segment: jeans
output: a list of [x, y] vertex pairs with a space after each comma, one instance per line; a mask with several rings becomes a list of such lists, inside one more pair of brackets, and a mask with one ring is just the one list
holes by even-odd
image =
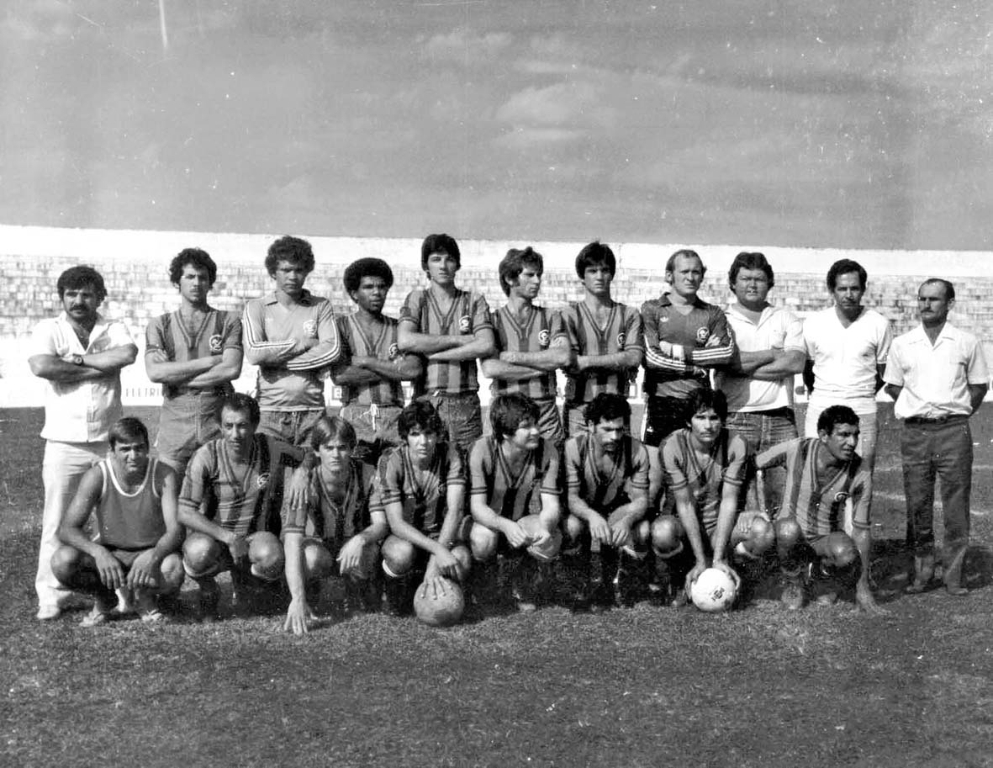
[[[734, 412], [729, 414], [726, 425], [728, 430], [739, 434], [745, 441], [753, 456], [769, 448], [798, 436], [794, 410], [784, 407], [764, 412]], [[782, 503], [782, 494], [786, 478], [786, 467], [780, 466], [763, 470], [761, 479], [764, 496], [764, 504], [756, 503], [753, 508], [760, 509], [772, 519], [777, 515]]]
[[270, 436], [294, 446], [309, 448], [309, 439], [311, 431], [320, 417], [325, 414], [324, 408], [298, 411], [278, 410], [262, 411], [259, 431]]

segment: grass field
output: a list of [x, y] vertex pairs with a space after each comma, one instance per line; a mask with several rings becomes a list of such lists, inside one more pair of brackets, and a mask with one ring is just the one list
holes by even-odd
[[[35, 622], [34, 572], [42, 501], [40, 411], [0, 410], [0, 766], [56, 765], [217, 766], [325, 765], [462, 766], [977, 766], [993, 765], [993, 591], [990, 586], [993, 557], [993, 407], [973, 423], [976, 446], [973, 543], [967, 564], [969, 596], [955, 599], [940, 591], [905, 597], [904, 515], [895, 424], [884, 418], [874, 506], [873, 572], [887, 615], [873, 619], [857, 613], [849, 602], [786, 614], [770, 590], [743, 609], [721, 616], [639, 605], [598, 615], [574, 614], [558, 606], [533, 613], [495, 616], [447, 630], [431, 630], [412, 620], [376, 615], [325, 621], [304, 639], [284, 635], [279, 614], [202, 625], [186, 620], [154, 628], [123, 620], [92, 631], [78, 626], [89, 601], [80, 597], [59, 621]], [[154, 424], [153, 408], [134, 412]]]

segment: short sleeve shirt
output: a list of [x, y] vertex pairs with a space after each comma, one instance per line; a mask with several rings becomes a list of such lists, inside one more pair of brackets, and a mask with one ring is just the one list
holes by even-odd
[[[559, 314], [535, 305], [524, 323], [520, 323], [508, 307], [504, 306], [491, 314], [497, 351], [530, 352], [543, 352], [548, 350], [557, 338], [567, 338]], [[557, 387], [555, 371], [549, 371], [536, 377], [520, 381], [493, 379], [491, 389], [494, 396], [519, 391], [536, 401], [555, 399]]]
[[[201, 326], [191, 335], [179, 312], [168, 313], [152, 319], [146, 329], [146, 352], [164, 352], [170, 362], [186, 362], [191, 360], [222, 355], [228, 349], [242, 349], [242, 324], [240, 318], [234, 313], [211, 308], [205, 315]], [[167, 400], [174, 399], [191, 391], [189, 387], [163, 384], [163, 394]], [[234, 390], [229, 384], [213, 388], [220, 395]]]
[[525, 516], [540, 513], [540, 494], [559, 496], [559, 457], [557, 449], [551, 440], [543, 439], [538, 448], [529, 452], [522, 466], [515, 472], [508, 463], [499, 443], [491, 436], [484, 436], [475, 443], [470, 456], [471, 478], [471, 494], [485, 496], [489, 507], [503, 517], [516, 521]]
[[747, 445], [739, 435], [723, 430], [704, 461], [699, 458], [690, 441], [690, 430], [685, 428], [673, 433], [666, 439], [660, 450], [666, 487], [674, 490], [687, 489], [695, 501], [697, 516], [702, 526], [709, 532], [716, 526], [724, 486], [728, 484], [741, 487], [745, 483], [749, 457]]
[[[366, 357], [374, 357], [384, 361], [397, 362], [403, 356], [398, 347], [398, 320], [383, 315], [383, 323], [375, 337], [367, 333], [352, 314], [337, 317], [340, 338], [347, 352], [347, 357], [359, 356]], [[404, 398], [401, 382], [381, 378], [378, 382], [363, 384], [341, 384], [343, 405], [355, 404], [364, 406], [373, 405], [388, 405], [402, 407]]]
[[597, 462], [592, 438], [587, 432], [566, 441], [564, 452], [566, 484], [568, 491], [579, 496], [594, 510], [601, 512], [614, 508], [629, 501], [629, 487], [647, 491], [649, 484], [649, 457], [647, 448], [640, 441], [626, 435], [621, 439], [619, 451], [614, 455], [611, 462]]
[[[409, 324], [415, 332], [434, 335], [459, 335], [472, 336], [479, 330], [492, 328], [489, 306], [484, 297], [476, 292], [457, 290], [447, 311], [443, 312], [432, 291], [425, 289], [415, 289], [407, 297], [400, 311], [399, 322]], [[437, 391], [455, 394], [478, 392], [477, 360], [471, 359], [459, 361], [442, 361], [426, 360], [423, 373], [415, 382], [414, 397]]]
[[981, 344], [975, 336], [959, 329], [946, 322], [933, 346], [921, 326], [896, 338], [891, 347], [883, 381], [903, 388], [893, 410], [897, 418], [939, 418], [952, 415], [970, 415], [972, 411], [969, 385], [989, 385], [989, 373]]
[[[563, 329], [573, 350], [577, 355], [590, 356], [606, 356], [631, 350], [644, 351], [642, 316], [633, 308], [618, 302], [613, 303], [605, 323], [602, 328], [585, 302], [579, 301], [568, 305], [562, 312]], [[629, 370], [590, 369], [577, 373], [568, 373], [566, 377], [566, 402], [574, 404], [588, 403], [601, 393], [606, 392], [627, 397], [630, 384], [637, 372], [637, 367]]]
[[464, 466], [458, 449], [453, 445], [439, 442], [431, 465], [423, 472], [416, 470], [406, 445], [402, 445], [387, 456], [381, 472], [381, 498], [384, 509], [393, 503], [401, 503], [403, 520], [430, 538], [436, 539], [440, 533], [447, 510], [447, 491], [450, 486], [465, 485]]
[[845, 327], [838, 318], [835, 308], [832, 307], [812, 314], [804, 320], [803, 333], [807, 356], [812, 361], [815, 380], [811, 403], [822, 406], [852, 399], [866, 399], [875, 401], [877, 368], [886, 362], [892, 339], [891, 323], [875, 310], [865, 309], [856, 320]]
[[[63, 382], [44, 380], [45, 394], [45, 423], [40, 436], [47, 440], [82, 443], [100, 442], [108, 440], [110, 426], [122, 416], [120, 372], [94, 380], [75, 382]], [[63, 311], [59, 316], [41, 321], [34, 329], [31, 344], [31, 355], [50, 355], [66, 360], [73, 355], [93, 354], [128, 345], [134, 345], [134, 341], [127, 327], [121, 321], [109, 321], [99, 316], [90, 334], [88, 344], [84, 349], [66, 315]]]

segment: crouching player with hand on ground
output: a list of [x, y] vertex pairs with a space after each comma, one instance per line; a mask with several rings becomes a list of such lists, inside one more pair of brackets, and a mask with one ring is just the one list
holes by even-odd
[[652, 543], [656, 561], [656, 577], [662, 588], [663, 598], [672, 597], [672, 605], [686, 604], [688, 587], [710, 566], [731, 574], [731, 560], [734, 555], [745, 562], [757, 562], [774, 544], [774, 528], [763, 512], [739, 511], [751, 459], [745, 440], [726, 429], [727, 403], [724, 393], [698, 388], [688, 400], [690, 417], [688, 426], [671, 434], [660, 449], [665, 485], [671, 492], [675, 516], [667, 500], [665, 512], [652, 525]]
[[[134, 597], [139, 615], [146, 622], [159, 621], [163, 616], [157, 604], [157, 596], [177, 594], [184, 579], [182, 564], [177, 551], [182, 540], [182, 530], [177, 520], [177, 499], [176, 476], [171, 468], [149, 457], [149, 440], [146, 428], [138, 419], [126, 417], [117, 421], [109, 431], [110, 456], [86, 472], [58, 530], [61, 545], [52, 557], [52, 571], [64, 586], [95, 595], [93, 611], [83, 619], [84, 627], [106, 623], [118, 601], [114, 590], [123, 589], [127, 597]], [[97, 538], [93, 540], [83, 529], [91, 514], [95, 514]]]
[[388, 530], [385, 514], [379, 501], [377, 472], [370, 465], [352, 457], [357, 445], [357, 435], [351, 424], [342, 418], [322, 416], [311, 431], [311, 444], [319, 459], [319, 465], [310, 472], [309, 502], [293, 507], [284, 502], [283, 538], [285, 549], [285, 574], [291, 597], [284, 629], [300, 635], [307, 632], [307, 621], [315, 619], [312, 609], [319, 598], [322, 580], [332, 576], [341, 576], [345, 581], [346, 609], [374, 611], [378, 608], [380, 595], [378, 576], [380, 545]]
[[462, 459], [456, 446], [446, 441], [448, 430], [432, 404], [426, 401], [414, 401], [402, 410], [397, 425], [402, 445], [386, 457], [381, 466], [381, 497], [390, 531], [382, 547], [382, 567], [386, 577], [384, 588], [390, 614], [401, 615], [411, 612], [415, 575], [424, 572], [423, 589], [444, 592], [447, 588], [444, 577], [462, 583], [471, 567], [471, 552], [460, 540], [465, 494], [465, 479]]
[[283, 578], [284, 554], [278, 537], [285, 468], [298, 466], [301, 456], [300, 450], [258, 431], [260, 416], [259, 404], [246, 394], [234, 393], [223, 400], [220, 409], [221, 438], [208, 442], [196, 452], [188, 467], [179, 503], [179, 520], [190, 531], [183, 546], [183, 564], [187, 575], [199, 582], [201, 617], [208, 621], [217, 618], [219, 594], [215, 576], [224, 571], [231, 572], [233, 608], [240, 613], [248, 607], [246, 590], [265, 582], [275, 582]]
[[[859, 416], [848, 406], [833, 405], [825, 409], [818, 418], [816, 438], [795, 439], [775, 446], [757, 456], [758, 469], [785, 464], [786, 476], [782, 507], [775, 520], [777, 548], [785, 586], [781, 600], [788, 609], [795, 610], [803, 607], [815, 586], [817, 602], [831, 604], [837, 600], [839, 588], [855, 588], [856, 602], [861, 609], [871, 613], [882, 612], [872, 594], [869, 581], [871, 472], [856, 452], [859, 435]], [[845, 532], [850, 523], [851, 534]]]
[[[627, 400], [619, 394], [600, 393], [585, 408], [587, 430], [566, 441], [564, 455], [568, 511], [564, 526], [565, 538], [563, 557], [571, 577], [580, 579], [582, 583], [577, 591], [577, 604], [598, 610], [613, 604], [631, 604], [635, 596], [634, 579], [648, 552], [650, 526], [647, 520], [650, 464], [648, 448], [627, 433], [631, 411]], [[592, 546], [595, 542], [599, 546], [601, 570], [591, 581]]]
[[478, 570], [474, 583], [478, 598], [485, 600], [497, 591], [499, 568], [498, 554], [512, 564], [511, 582], [512, 597], [520, 610], [532, 611], [541, 597], [541, 585], [550, 583], [550, 564], [556, 558], [561, 541], [559, 495], [559, 455], [553, 440], [540, 436], [540, 406], [521, 392], [498, 395], [491, 404], [490, 415], [492, 434], [481, 438], [474, 445], [470, 459], [471, 488], [470, 507], [473, 522], [469, 537], [475, 566]]

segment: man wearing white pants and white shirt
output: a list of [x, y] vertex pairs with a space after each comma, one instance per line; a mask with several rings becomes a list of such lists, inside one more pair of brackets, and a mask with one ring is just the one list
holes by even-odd
[[83, 474], [107, 456], [109, 428], [122, 416], [120, 370], [136, 360], [137, 348], [127, 327], [121, 321], [106, 321], [96, 311], [106, 295], [103, 279], [97, 271], [87, 266], [75, 266], [63, 272], [56, 285], [64, 310], [59, 316], [41, 321], [34, 329], [29, 364], [33, 374], [46, 380], [45, 423], [41, 435], [46, 441], [42, 475], [45, 489], [45, 500], [36, 587], [39, 603], [38, 620], [56, 619], [61, 613], [61, 601], [69, 594], [59, 583], [51, 569], [52, 556], [59, 545], [57, 533], [63, 514], [75, 495]]
[[805, 435], [809, 437], [817, 435], [817, 421], [823, 409], [835, 404], [849, 406], [860, 418], [860, 436], [857, 451], [871, 472], [874, 466], [878, 433], [876, 394], [882, 386], [882, 375], [893, 337], [890, 321], [877, 312], [862, 306], [861, 302], [867, 286], [866, 270], [854, 260], [842, 259], [831, 266], [827, 275], [827, 287], [834, 300], [834, 306], [812, 314], [805, 319], [803, 331], [808, 361], [802, 377], [810, 395], [805, 420]]

